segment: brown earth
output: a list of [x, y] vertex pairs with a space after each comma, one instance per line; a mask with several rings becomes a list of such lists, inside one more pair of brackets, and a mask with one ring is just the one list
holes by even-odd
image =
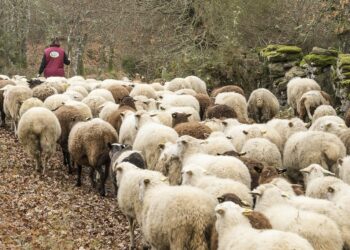
[[[126, 219], [119, 209], [110, 185], [107, 189], [107, 197], [100, 197], [97, 192], [91, 186], [88, 177], [88, 168], [84, 169], [83, 174], [84, 178], [82, 187], [75, 187], [76, 175], [68, 175], [67, 170], [62, 163], [62, 156], [59, 150], [49, 163], [49, 168], [44, 176], [40, 176], [34, 169], [34, 163], [27, 155], [13, 133], [0, 127], [0, 249], [124, 249], [128, 249], [129, 240], [128, 227]], [[136, 230], [136, 236], [138, 246], [141, 241], [140, 231]]]

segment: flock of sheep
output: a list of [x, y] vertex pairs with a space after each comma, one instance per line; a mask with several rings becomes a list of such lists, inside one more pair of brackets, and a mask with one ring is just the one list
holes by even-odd
[[244, 92], [239, 86], [231, 85], [215, 89], [208, 95], [205, 82], [197, 77], [176, 78], [166, 84], [133, 82], [126, 79], [98, 81], [77, 76], [69, 79], [55, 77], [29, 80], [16, 76], [11, 79], [0, 74], [0, 107], [2, 126], [7, 120], [27, 152], [36, 161], [36, 169], [44, 174], [49, 159], [55, 152], [57, 142], [63, 151], [63, 161], [71, 174], [73, 163], [77, 171], [77, 186], [81, 185], [82, 166], [89, 167], [92, 185], [97, 187], [101, 195], [106, 195], [105, 182], [110, 177], [114, 185], [119, 207], [128, 219], [130, 230], [130, 247], [135, 248], [134, 228], [137, 222], [141, 229], [145, 246], [154, 249], [222, 249], [335, 250], [350, 249], [350, 156], [350, 123], [350, 114], [346, 114], [344, 119], [337, 116], [330, 98], [313, 79], [294, 78], [287, 85], [288, 103], [297, 117], [286, 119], [274, 118], [280, 110], [278, 99], [268, 90], [261, 88], [252, 92], [247, 100]]

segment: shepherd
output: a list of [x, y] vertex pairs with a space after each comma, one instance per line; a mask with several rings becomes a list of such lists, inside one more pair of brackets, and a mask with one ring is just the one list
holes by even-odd
[[43, 55], [39, 71], [38, 78], [44, 71], [44, 76], [47, 78], [53, 76], [65, 77], [64, 68], [64, 64], [69, 66], [70, 62], [70, 61], [64, 50], [60, 46], [59, 38], [55, 37], [52, 41], [48, 48], [47, 47], [44, 51], [44, 55]]

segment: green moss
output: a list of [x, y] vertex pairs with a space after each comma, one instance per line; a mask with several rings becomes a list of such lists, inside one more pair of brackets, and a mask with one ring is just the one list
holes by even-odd
[[344, 80], [340, 82], [340, 85], [343, 87], [350, 87], [350, 79], [346, 80]]
[[350, 72], [350, 65], [345, 65], [341, 67], [342, 72]]
[[303, 68], [306, 67], [307, 67], [308, 64], [306, 62], [304, 58], [300, 61], [300, 62], [299, 66]]
[[335, 65], [337, 61], [337, 58], [332, 56], [324, 55], [309, 54], [305, 56], [304, 57], [305, 62], [311, 65], [319, 67], [325, 67], [331, 65]]
[[298, 54], [302, 52], [302, 49], [296, 46], [287, 46], [281, 45], [277, 50], [277, 52], [281, 53], [292, 54]]
[[342, 73], [343, 77], [346, 79], [350, 79], [350, 72], [346, 72], [348, 73]]
[[339, 58], [338, 65], [340, 67], [344, 66], [345, 65], [350, 65], [350, 54], [340, 54], [338, 58]]

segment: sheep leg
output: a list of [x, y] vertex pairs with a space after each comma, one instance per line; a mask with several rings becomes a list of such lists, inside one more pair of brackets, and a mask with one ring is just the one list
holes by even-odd
[[81, 180], [82, 166], [78, 164], [77, 165], [77, 171], [78, 169], [77, 173], [78, 173], [76, 186], [79, 187], [81, 186]]
[[1, 111], [1, 127], [5, 127], [6, 124], [5, 119], [6, 121], [6, 116], [4, 112], [5, 111]]
[[118, 193], [118, 188], [116, 179], [116, 175], [113, 173], [112, 177], [110, 178], [112, 178], [112, 182], [114, 187], [114, 193], [116, 197]]
[[89, 175], [92, 187], [95, 188], [96, 188], [95, 174], [95, 170], [96, 169], [92, 168], [91, 167]]
[[129, 225], [130, 242], [130, 249], [136, 249], [135, 244], [135, 239], [134, 235], [135, 225], [134, 219], [129, 216], [127, 216], [127, 218]]
[[64, 166], [65, 164], [68, 168], [68, 174], [72, 174], [72, 168], [70, 159], [70, 155], [68, 151], [64, 149], [62, 149], [63, 154]]
[[310, 122], [311, 120], [312, 122], [312, 117], [311, 113], [310, 108], [308, 105], [306, 108], [308, 117]]
[[[109, 164], [107, 164], [105, 165], [105, 169], [104, 173], [101, 171], [103, 175], [101, 177], [101, 183], [100, 192], [101, 196], [105, 196], [105, 184], [108, 177], [109, 171]], [[102, 171], [102, 166], [101, 169]]]

